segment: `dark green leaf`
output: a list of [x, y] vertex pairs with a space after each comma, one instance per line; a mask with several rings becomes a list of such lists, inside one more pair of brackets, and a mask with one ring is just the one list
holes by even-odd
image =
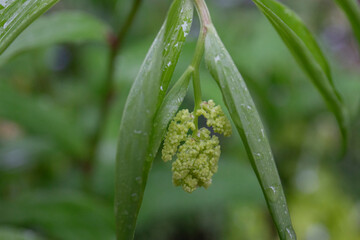
[[0, 57], [0, 65], [4, 64], [7, 61], [14, 56], [22, 52], [54, 44], [61, 43], [93, 41], [98, 41], [105, 42], [110, 30], [104, 23], [92, 16], [85, 13], [77, 12], [61, 12], [49, 16], [45, 16], [40, 18], [36, 21], [18, 37]]
[[1, 83], [0, 88], [0, 117], [16, 122], [19, 125], [29, 131], [46, 137], [51, 141], [53, 141], [59, 149], [78, 157], [84, 156], [86, 147], [85, 144], [85, 139], [81, 132], [73, 125], [71, 120], [67, 119], [65, 114], [52, 106], [45, 105], [31, 98], [22, 95], [16, 92], [12, 89]]
[[355, 35], [358, 41], [360, 47], [360, 8], [358, 3], [356, 3], [356, 0], [335, 0], [338, 5], [342, 8], [345, 13], [351, 24]]
[[147, 55], [129, 94], [125, 107], [120, 129], [117, 158], [117, 162], [115, 202], [117, 225], [117, 239], [132, 239], [134, 234], [138, 213], [141, 205], [149, 171], [154, 157], [151, 150], [150, 142], [153, 138], [153, 126], [157, 111], [162, 103], [182, 48], [182, 46], [189, 31], [192, 20], [193, 10], [192, 4], [190, 0], [176, 0], [171, 7], [166, 21], [156, 38]]
[[264, 14], [274, 27], [293, 55], [303, 69], [312, 81], [327, 103], [329, 107], [334, 114], [338, 122], [344, 141], [344, 147], [346, 146], [348, 122], [344, 107], [341, 99], [332, 81], [330, 70], [327, 62], [318, 45], [312, 35], [305, 26], [299, 17], [292, 11], [285, 6], [273, 0], [253, 0], [255, 3]]
[[2, 1], [0, 5], [0, 54], [2, 54], [7, 47], [12, 43], [19, 34], [37, 18], [45, 12], [55, 4], [59, 0], [10, 0], [6, 1]]
[[221, 90], [226, 105], [241, 137], [248, 155], [261, 186], [269, 208], [281, 239], [296, 239], [295, 233], [293, 229], [286, 201], [281, 182], [267, 137], [266, 138], [264, 128], [251, 96], [243, 79], [226, 49], [217, 34], [213, 26], [209, 26], [205, 44], [205, 55], [206, 63], [212, 75], [217, 82]]

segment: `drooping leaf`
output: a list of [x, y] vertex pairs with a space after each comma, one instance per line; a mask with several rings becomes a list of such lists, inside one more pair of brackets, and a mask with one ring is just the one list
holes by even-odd
[[166, 132], [167, 127], [169, 122], [174, 116], [178, 110], [186, 95], [191, 77], [192, 73], [192, 69], [188, 68], [181, 77], [171, 89], [164, 99], [160, 108], [159, 108], [155, 117], [153, 129], [152, 139], [150, 142], [150, 151], [152, 155], [156, 155], [157, 151]]
[[17, 36], [37, 18], [45, 12], [55, 4], [59, 0], [7, 0], [1, 2], [0, 7], [0, 54], [2, 54], [7, 47], [14, 41]]
[[58, 148], [76, 157], [84, 157], [86, 147], [85, 144], [86, 142], [84, 137], [77, 127], [75, 127], [67, 117], [60, 110], [53, 107], [47, 106], [33, 99], [18, 93], [4, 84], [0, 84], [0, 116], [1, 118], [10, 120], [15, 122], [28, 131], [45, 137], [49, 140], [55, 143]]
[[270, 146], [267, 138], [265, 134], [264, 128], [251, 96], [243, 79], [226, 49], [218, 36], [214, 27], [209, 25], [205, 43], [205, 57], [206, 63], [213, 77], [217, 82], [221, 90], [226, 105], [239, 133], [244, 145], [253, 168], [256, 174], [262, 189], [269, 208], [281, 239], [296, 239], [295, 233], [293, 229], [286, 201], [281, 182]]
[[148, 176], [154, 156], [151, 152], [150, 142], [153, 138], [153, 126], [157, 111], [162, 103], [174, 70], [178, 60], [183, 44], [191, 26], [193, 11], [192, 1], [188, 0], [175, 0], [171, 7], [167, 19], [153, 43], [147, 55], [131, 89], [126, 103], [120, 128], [117, 157], [116, 176], [115, 206], [117, 225], [117, 239], [132, 239], [134, 234], [138, 214], [141, 204]]
[[92, 41], [105, 42], [109, 32], [109, 27], [104, 23], [98, 19], [88, 14], [80, 12], [59, 12], [61, 13], [56, 13], [49, 16], [44, 16], [40, 18], [27, 28], [9, 47], [0, 57], [0, 65], [3, 64], [14, 56], [25, 51], [52, 45], [52, 44], [73, 42], [78, 43], [88, 41]]
[[298, 16], [292, 11], [285, 6], [274, 0], [252, 0], [264, 14], [276, 30], [299, 64], [312, 81], [324, 99], [335, 116], [339, 125], [341, 133], [343, 137], [343, 151], [346, 145], [348, 122], [344, 106], [340, 97], [333, 83], [329, 66], [323, 54], [314, 38]]
[[335, 0], [338, 5], [342, 8], [351, 24], [353, 30], [359, 44], [360, 47], [360, 10], [359, 3], [356, 3], [356, 0]]

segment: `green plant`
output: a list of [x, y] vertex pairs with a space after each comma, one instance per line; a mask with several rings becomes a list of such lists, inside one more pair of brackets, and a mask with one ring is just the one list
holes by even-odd
[[[271, 148], [258, 112], [245, 82], [217, 33], [204, 0], [174, 0], [165, 21], [151, 47], [136, 78], [128, 96], [121, 122], [117, 154], [115, 201], [117, 239], [133, 239], [137, 220], [152, 163], [160, 149], [161, 143], [165, 139], [162, 151], [164, 160], [170, 161], [175, 153], [178, 158], [173, 164], [173, 181], [175, 185], [183, 187], [185, 191], [192, 192], [198, 187], [210, 187], [212, 175], [217, 171], [217, 165], [220, 155], [219, 140], [206, 129], [199, 127], [198, 119], [202, 114], [207, 120], [207, 126], [219, 134], [230, 135], [230, 123], [220, 107], [211, 100], [203, 102], [200, 76], [200, 65], [203, 58], [210, 73], [216, 82], [224, 100], [228, 113], [240, 136], [264, 194], [269, 209], [281, 239], [296, 239], [280, 178], [275, 163]], [[98, 111], [99, 118], [88, 139], [77, 129], [73, 129], [68, 119], [56, 109], [50, 114], [34, 101], [23, 97], [0, 85], [0, 115], [19, 123], [30, 131], [36, 132], [52, 140], [54, 144], [76, 158], [85, 175], [84, 186], [89, 192], [92, 173], [94, 169], [96, 152], [109, 110], [114, 83], [115, 61], [137, 12], [140, 6], [141, 0], [135, 0], [122, 28], [115, 30], [93, 17], [86, 14], [76, 12], [47, 16], [34, 23], [19, 38], [14, 40], [33, 21], [58, 1], [24, 0], [15, 0], [0, 6], [2, 28], [0, 32], [0, 65], [5, 63], [14, 56], [28, 50], [55, 43], [93, 41], [108, 43], [109, 53], [105, 80], [103, 84]], [[341, 97], [334, 85], [329, 65], [315, 39], [302, 22], [291, 10], [274, 0], [253, 0], [276, 30], [299, 64], [322, 96], [337, 120], [343, 139], [343, 152], [347, 145], [349, 120]], [[194, 5], [197, 10], [201, 25], [197, 44], [192, 61], [174, 85], [170, 87], [173, 74], [192, 24]], [[347, 14], [358, 38], [359, 12], [354, 2], [348, 1], [337, 1]], [[194, 111], [182, 110], [174, 117], [185, 97], [191, 79], [193, 84], [194, 96]], [[62, 28], [54, 34], [47, 34], [53, 25], [67, 25], [72, 27]], [[40, 121], [30, 121], [32, 113], [36, 115]], [[43, 122], [50, 124], [44, 127]]]

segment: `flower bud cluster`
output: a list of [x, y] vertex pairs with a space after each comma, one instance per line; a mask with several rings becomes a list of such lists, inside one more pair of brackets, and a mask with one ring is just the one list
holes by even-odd
[[[213, 175], [217, 172], [218, 166], [218, 161], [221, 154], [218, 136], [212, 135], [208, 129], [204, 128], [196, 130], [195, 119], [194, 114], [186, 110], [180, 110], [170, 124], [164, 142], [164, 146], [162, 152], [162, 159], [166, 162], [171, 160], [176, 153], [177, 159], [172, 163], [173, 180], [174, 186], [181, 186], [187, 192], [191, 193], [198, 187], [208, 188], [211, 184]], [[231, 135], [231, 124], [219, 106], [215, 106], [214, 102], [211, 100], [208, 102], [203, 102], [200, 109], [196, 111], [196, 116], [203, 115], [207, 120], [207, 125], [213, 128], [215, 132], [223, 134], [227, 136]], [[191, 135], [195, 130], [196, 134]]]
[[216, 106], [213, 100], [209, 100], [208, 102], [205, 101], [200, 104], [201, 108], [196, 111], [196, 116], [198, 116], [203, 115], [207, 120], [206, 125], [213, 128], [214, 132], [221, 134], [225, 136], [230, 136], [232, 133], [231, 124], [229, 120], [227, 118], [222, 110], [220, 105]]

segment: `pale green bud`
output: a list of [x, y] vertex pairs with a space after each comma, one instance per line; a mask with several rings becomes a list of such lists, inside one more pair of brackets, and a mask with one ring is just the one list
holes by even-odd
[[221, 106], [219, 105], [215, 105], [214, 101], [212, 100], [207, 101], [209, 102], [203, 101], [200, 106], [201, 108], [197, 110], [196, 115], [197, 116], [203, 115], [207, 120], [206, 125], [213, 128], [214, 132], [221, 134], [225, 136], [230, 136], [232, 133], [231, 124], [230, 122], [222, 110]]
[[[213, 175], [217, 172], [218, 166], [218, 161], [221, 153], [218, 136], [212, 136], [208, 129], [204, 128], [198, 129], [196, 136], [190, 136], [189, 131], [195, 131], [194, 114], [186, 110], [181, 110], [170, 123], [164, 142], [164, 146], [162, 152], [162, 159], [169, 162], [176, 153], [178, 158], [172, 163], [173, 179], [174, 186], [181, 186], [185, 191], [190, 193], [199, 187], [208, 188], [211, 184]], [[207, 120], [207, 126], [212, 127], [215, 132], [228, 136], [231, 135], [231, 125], [229, 120], [227, 119], [220, 106], [216, 106], [211, 99], [209, 102], [203, 102], [200, 109], [196, 112], [196, 116], [203, 115]]]
[[182, 186], [184, 190], [190, 193], [198, 187], [209, 187], [211, 184], [213, 174], [217, 171], [218, 162], [220, 155], [220, 147], [218, 138], [215, 136], [210, 137], [210, 131], [203, 127], [199, 132], [200, 137], [193, 138], [189, 136], [184, 144], [180, 146], [176, 161], [172, 164], [173, 178], [173, 183], [177, 186]]
[[185, 110], [183, 110], [179, 111], [170, 124], [167, 133], [165, 137], [163, 150], [162, 151], [162, 159], [166, 162], [172, 160], [173, 155], [175, 155], [177, 151], [177, 149], [181, 142], [183, 142], [186, 140], [187, 134], [190, 129], [193, 131], [195, 130], [194, 117], [186, 108]]

